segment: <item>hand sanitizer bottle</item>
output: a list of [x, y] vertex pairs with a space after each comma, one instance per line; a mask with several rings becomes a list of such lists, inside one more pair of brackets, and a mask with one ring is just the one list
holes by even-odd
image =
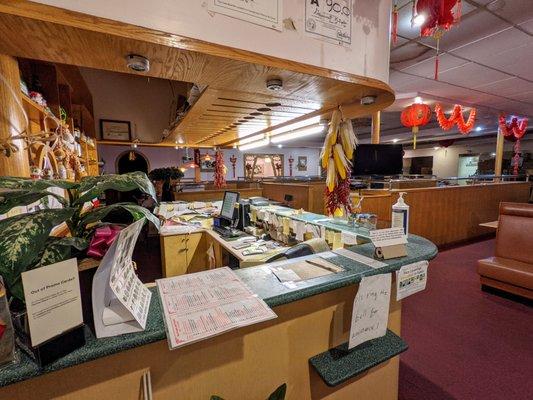
[[392, 207], [392, 218], [391, 225], [393, 228], [398, 227], [403, 227], [405, 235], [409, 234], [408, 233], [409, 223], [409, 206], [405, 202], [403, 196], [407, 192], [400, 192], [398, 200]]

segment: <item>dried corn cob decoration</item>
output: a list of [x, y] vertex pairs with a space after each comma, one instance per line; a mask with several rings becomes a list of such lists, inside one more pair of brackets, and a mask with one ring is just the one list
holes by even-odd
[[322, 167], [327, 170], [326, 181], [325, 198], [326, 210], [329, 215], [334, 215], [343, 214], [344, 211], [351, 212], [352, 206], [350, 200], [349, 178], [350, 174], [351, 162], [357, 143], [357, 139], [350, 120], [342, 119], [341, 111], [337, 108], [332, 114], [329, 127], [320, 156]]

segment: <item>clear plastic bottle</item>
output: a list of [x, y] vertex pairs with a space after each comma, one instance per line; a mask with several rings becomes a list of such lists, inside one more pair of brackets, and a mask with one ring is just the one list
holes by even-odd
[[405, 202], [403, 196], [407, 192], [400, 192], [398, 200], [392, 207], [392, 212], [391, 225], [393, 228], [398, 227], [403, 227], [405, 235], [407, 235], [409, 230], [409, 206]]

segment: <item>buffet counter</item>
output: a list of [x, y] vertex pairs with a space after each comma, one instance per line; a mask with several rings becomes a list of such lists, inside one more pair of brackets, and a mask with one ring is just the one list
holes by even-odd
[[[408, 347], [400, 338], [401, 304], [395, 300], [395, 283], [392, 288], [387, 335], [354, 349], [343, 368], [331, 371], [329, 358], [319, 355], [347, 341], [352, 313], [352, 307], [358, 284], [363, 276], [394, 272], [403, 265], [435, 257], [437, 253], [435, 245], [425, 239], [411, 235], [407, 246], [408, 257], [385, 261], [386, 266], [376, 269], [340, 256], [328, 260], [343, 266], [344, 272], [312, 279], [296, 289], [290, 289], [281, 284], [266, 265], [235, 271], [238, 276], [274, 310], [279, 318], [243, 328], [172, 351], [168, 350], [159, 296], [154, 288], [147, 327], [144, 332], [97, 340], [90, 332], [85, 346], [41, 370], [26, 356], [21, 354], [21, 364], [0, 368], [0, 398], [14, 400], [34, 398], [116, 399], [139, 399], [147, 384], [141, 385], [148, 371], [151, 379], [150, 389], [155, 399], [208, 399], [215, 394], [227, 399], [265, 399], [279, 385], [287, 383], [287, 400], [316, 398], [339, 399], [370, 398], [397, 399], [399, 360], [397, 354]], [[371, 258], [374, 248], [370, 243], [348, 248], [353, 251]], [[330, 372], [319, 374], [317, 370]]]

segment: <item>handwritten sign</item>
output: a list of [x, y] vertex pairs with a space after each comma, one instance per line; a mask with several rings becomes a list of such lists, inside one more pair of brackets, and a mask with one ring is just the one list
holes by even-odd
[[400, 300], [425, 289], [427, 280], [428, 261], [422, 261], [402, 266], [400, 270], [396, 272], [396, 279], [397, 291], [396, 300]]
[[389, 309], [391, 282], [391, 274], [381, 274], [368, 277], [363, 277], [359, 285], [358, 291], [354, 301], [349, 342], [349, 349], [357, 346], [362, 343], [385, 335], [387, 329]]
[[382, 247], [408, 243], [402, 226], [397, 228], [393, 228], [374, 230], [370, 231], [370, 238], [375, 247]]
[[256, 0], [252, 1], [246, 0], [210, 0], [209, 7], [210, 11], [226, 15], [234, 18], [281, 31], [282, 29], [282, 0]]
[[323, 40], [336, 42], [340, 44], [351, 44], [352, 12], [352, 5], [350, 0], [305, 0], [305, 31], [307, 35]]

